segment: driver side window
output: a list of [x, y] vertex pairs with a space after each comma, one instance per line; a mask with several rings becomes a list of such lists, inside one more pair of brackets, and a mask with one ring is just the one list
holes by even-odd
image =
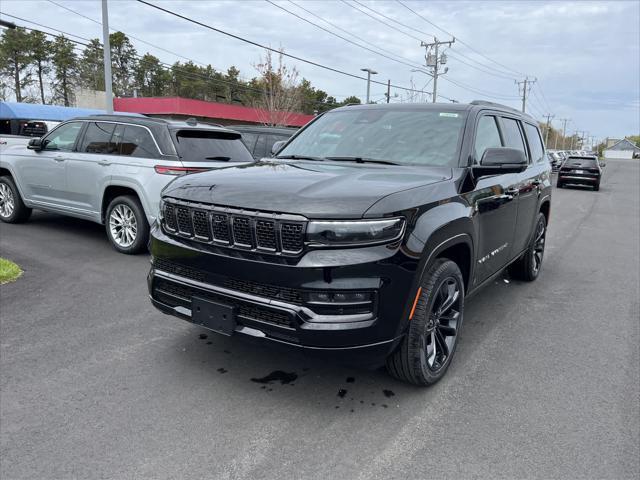
[[503, 147], [501, 140], [495, 116], [484, 115], [480, 119], [476, 130], [475, 143], [475, 163], [479, 164], [486, 149], [489, 148]]
[[52, 132], [44, 140], [46, 143], [44, 150], [48, 150], [73, 151], [76, 140], [83, 124], [80, 122], [70, 122], [59, 127]]

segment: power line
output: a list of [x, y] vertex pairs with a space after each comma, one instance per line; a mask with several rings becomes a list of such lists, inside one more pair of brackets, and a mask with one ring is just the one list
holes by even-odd
[[[199, 79], [203, 79], [212, 82], [220, 83], [232, 86], [239, 89], [256, 93], [263, 93], [263, 91], [240, 83], [236, 83], [222, 79], [216, 79], [206, 75], [193, 72], [187, 72], [182, 68], [162, 61], [158, 59], [158, 62], [164, 70], [171, 73], [184, 78]], [[3, 13], [1, 15], [6, 15], [12, 18], [36, 25], [57, 32], [57, 34], [36, 29], [29, 27], [23, 27], [29, 30], [39, 32], [57, 38], [62, 35], [59, 34], [73, 36], [89, 42], [93, 40], [73, 34], [10, 14]], [[302, 103], [308, 105], [331, 106], [339, 106], [341, 103], [314, 101], [310, 101], [306, 100]], [[66, 38], [71, 42], [85, 47], [89, 47], [91, 43], [84, 43], [70, 38]], [[137, 54], [133, 55], [140, 61], [144, 56]], [[73, 48], [81, 53], [85, 49]], [[334, 95], [327, 95], [334, 98], [337, 97]]]
[[[202, 66], [209, 66], [203, 62], [197, 61], [190, 58], [167, 49], [142, 39], [131, 34], [127, 32], [127, 36], [142, 43], [157, 49], [164, 52], [189, 61]], [[74, 14], [84, 18], [102, 27], [102, 22], [99, 21], [73, 9], [59, 3], [53, 0], [46, 0], [49, 2], [57, 6]], [[109, 28], [113, 31], [119, 31], [115, 28]], [[249, 81], [246, 78], [242, 81]]]
[[[352, 0], [357, 4], [366, 9], [373, 12], [378, 15], [386, 19], [404, 27], [411, 30], [429, 37], [435, 37], [435, 35], [415, 28], [411, 26], [398, 21], [363, 4], [357, 0]], [[424, 40], [419, 40], [422, 41]]]
[[458, 37], [444, 29], [420, 14], [408, 6], [400, 0], [396, 0], [396, 2], [411, 12], [415, 15], [436, 28], [440, 30], [448, 35], [456, 38], [460, 44], [464, 45], [472, 51], [489, 61], [504, 68], [509, 71], [513, 72], [520, 76], [526, 76], [526, 74], [518, 71], [507, 66], [491, 58], [480, 52], [470, 45], [462, 40]]
[[277, 4], [270, 0], [264, 0], [268, 3], [301, 20], [326, 32], [351, 44], [368, 51], [386, 58], [393, 61], [410, 67], [415, 68], [417, 65], [409, 63], [406, 61], [395, 58], [357, 43], [349, 39], [319, 25]]
[[[359, 75], [348, 72], [291, 54], [243, 37], [233, 34], [186, 16], [149, 2], [145, 0], [135, 0], [138, 2], [163, 12], [197, 25], [224, 35], [274, 53], [320, 68], [353, 78], [361, 80], [366, 80], [366, 78]], [[407, 91], [412, 91], [412, 89], [405, 87], [391, 84], [393, 88], [399, 89]], [[371, 80], [371, 83], [386, 85], [386, 83], [378, 81]]]
[[[500, 78], [512, 80], [516, 80], [512, 74], [500, 71], [491, 66], [487, 65], [460, 52], [456, 52], [452, 57], [458, 61], [487, 74]], [[376, 21], [412, 39], [423, 42], [422, 39], [406, 32], [375, 17], [345, 0], [340, 0], [350, 7]], [[376, 14], [388, 19], [405, 27], [426, 35], [435, 37], [434, 35], [412, 27], [403, 23], [399, 22], [368, 6], [364, 5], [358, 1], [353, 0], [358, 4]], [[462, 60], [457, 56], [464, 58], [470, 62], [476, 63], [480, 66], [473, 65]]]

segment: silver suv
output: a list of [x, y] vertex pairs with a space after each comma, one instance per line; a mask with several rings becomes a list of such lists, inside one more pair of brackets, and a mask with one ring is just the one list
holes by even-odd
[[42, 138], [32, 139], [27, 146], [7, 147], [0, 156], [0, 220], [9, 223], [26, 222], [34, 208], [91, 220], [105, 225], [108, 238], [119, 253], [136, 254], [146, 248], [150, 225], [155, 221], [161, 190], [176, 176], [218, 168], [239, 162], [249, 163], [253, 161], [251, 154], [242, 142], [240, 134], [222, 127], [200, 124], [191, 119], [181, 122], [144, 117], [113, 115], [98, 115], [78, 118], [62, 123]]

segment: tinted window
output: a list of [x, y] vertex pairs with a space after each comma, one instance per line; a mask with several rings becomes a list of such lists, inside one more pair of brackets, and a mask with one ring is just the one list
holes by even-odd
[[398, 109], [360, 108], [331, 111], [320, 117], [306, 128], [280, 152], [279, 156], [296, 155], [318, 157], [359, 157], [390, 161], [401, 164], [443, 166], [458, 165], [459, 157], [458, 148], [466, 118], [466, 112], [460, 111], [406, 108], [398, 107]]
[[255, 158], [263, 158], [269, 156], [268, 151], [267, 144], [268, 136], [264, 134], [259, 135], [253, 154]]
[[591, 158], [569, 157], [563, 166], [566, 167], [576, 167], [593, 168], [597, 168], [599, 167], [597, 159]]
[[524, 127], [528, 142], [531, 155], [532, 162], [539, 163], [544, 162], [544, 148], [538, 130], [535, 126], [525, 123]]
[[479, 163], [485, 150], [489, 148], [501, 147], [502, 145], [495, 117], [491, 116], [484, 116], [479, 119], [475, 141], [475, 147], [476, 163]]
[[256, 141], [258, 135], [255, 133], [246, 132], [242, 132], [242, 141], [248, 149], [252, 152], [253, 152]]
[[244, 144], [242, 143], [240, 134], [231, 132], [223, 132], [200, 130], [181, 130], [174, 134], [177, 142], [177, 150], [181, 160], [188, 162], [219, 161], [237, 161], [246, 162], [253, 161], [253, 158]]
[[63, 125], [56, 129], [45, 139], [47, 143], [46, 142], [45, 150], [52, 150], [73, 151], [74, 146], [78, 135], [82, 127], [82, 122], [71, 122]]
[[80, 149], [81, 152], [100, 154], [112, 154], [117, 153], [117, 145], [111, 141], [113, 132], [116, 125], [112, 123], [94, 122], [88, 123]]
[[502, 118], [503, 131], [504, 141], [506, 147], [512, 148], [520, 150], [524, 153], [526, 158], [526, 152], [521, 133], [517, 121], [509, 118]]
[[47, 126], [44, 122], [36, 121], [21, 121], [20, 123], [18, 135], [32, 137], [40, 137], [46, 134], [48, 130]]
[[113, 141], [117, 144], [118, 151], [120, 155], [131, 156], [145, 158], [157, 158], [160, 154], [148, 130], [142, 127], [130, 125], [118, 125], [113, 137]]

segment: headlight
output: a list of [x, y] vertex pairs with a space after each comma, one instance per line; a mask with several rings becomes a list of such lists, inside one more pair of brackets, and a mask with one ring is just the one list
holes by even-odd
[[159, 206], [157, 218], [158, 218], [158, 222], [161, 222], [163, 218], [164, 210], [164, 205], [165, 203], [163, 199], [161, 198], [159, 202]]
[[392, 219], [370, 220], [340, 221], [312, 221], [308, 224], [307, 231], [307, 240], [311, 245], [320, 246], [339, 246], [390, 243], [401, 238], [404, 231], [405, 223], [404, 218], [390, 218]]

